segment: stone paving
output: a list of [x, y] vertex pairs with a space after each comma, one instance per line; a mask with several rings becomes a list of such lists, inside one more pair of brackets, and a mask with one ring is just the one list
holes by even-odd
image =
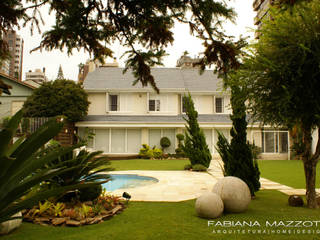
[[[223, 178], [222, 166], [222, 162], [214, 159], [211, 163], [207, 173], [187, 171], [147, 171], [141, 170], [119, 171], [113, 171], [112, 174], [135, 174], [143, 176], [148, 176], [156, 178], [160, 181], [149, 185], [132, 188], [114, 190], [111, 194], [122, 195], [123, 192], [128, 192], [131, 196], [133, 201], [155, 201], [176, 202], [194, 199], [206, 192], [210, 191], [219, 178]], [[305, 195], [305, 189], [295, 189], [291, 187], [274, 182], [264, 178], [260, 178], [261, 185], [261, 189], [271, 189], [280, 191], [288, 195]], [[316, 192], [320, 192], [319, 188]]]
[[151, 171], [132, 170], [128, 171], [113, 171], [112, 174], [134, 174], [153, 177], [159, 179], [159, 182], [144, 186], [132, 188], [124, 189], [119, 189], [112, 192], [112, 194], [118, 195], [122, 195], [123, 192], [127, 192], [132, 196], [131, 200], [136, 201], [159, 201], [176, 202], [188, 200], [193, 199], [198, 197], [204, 193], [211, 190], [217, 180], [209, 174], [205, 173], [186, 171]]

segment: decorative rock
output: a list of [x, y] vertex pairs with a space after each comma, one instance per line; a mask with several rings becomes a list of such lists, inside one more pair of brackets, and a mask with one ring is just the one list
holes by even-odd
[[117, 213], [118, 211], [122, 209], [122, 206], [120, 205], [118, 205], [112, 209], [111, 212], [113, 215]]
[[[22, 218], [18, 218], [20, 219], [15, 219], [11, 220], [1, 223], [0, 224], [0, 235], [7, 234], [13, 230], [17, 228], [21, 225], [22, 221]], [[14, 213], [13, 217], [22, 217], [22, 213], [20, 212], [15, 214]]]
[[195, 206], [196, 211], [198, 215], [199, 216], [205, 218], [215, 218], [219, 217], [222, 213], [224, 209], [223, 201], [221, 200], [220, 196], [214, 193], [208, 192], [199, 197], [196, 201]]
[[65, 218], [53, 218], [51, 222], [53, 223], [51, 224], [55, 226], [60, 225], [66, 222], [67, 219]]
[[41, 222], [46, 223], [50, 222], [50, 218], [46, 217], [38, 217], [34, 219], [34, 222], [40, 223]]
[[68, 226], [80, 226], [80, 221], [71, 220], [67, 220], [66, 223]]
[[239, 178], [231, 176], [229, 176], [221, 179], [215, 184], [212, 190], [212, 191], [220, 196], [224, 204], [224, 210], [227, 212], [233, 213], [237, 213], [246, 211], [251, 200], [251, 196], [250, 191], [247, 185], [244, 181]]
[[288, 202], [290, 206], [296, 207], [300, 207], [304, 205], [304, 202], [301, 196], [295, 195], [290, 195], [288, 199]]

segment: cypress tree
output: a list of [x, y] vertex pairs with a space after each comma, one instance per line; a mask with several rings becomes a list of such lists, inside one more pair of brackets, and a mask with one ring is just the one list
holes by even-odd
[[186, 134], [185, 143], [183, 149], [186, 155], [190, 161], [192, 166], [196, 164], [200, 164], [208, 168], [212, 157], [210, 151], [206, 142], [205, 136], [202, 130], [199, 126], [197, 118], [198, 114], [194, 107], [194, 103], [190, 95], [184, 96], [185, 100], [186, 112], [187, 118], [184, 118], [187, 124], [186, 127], [187, 131]]
[[246, 182], [250, 190], [252, 196], [254, 196], [254, 193], [259, 190], [260, 186], [259, 177], [260, 179], [260, 174], [257, 163], [253, 156], [252, 150], [250, 145], [247, 141], [247, 125], [246, 116], [245, 95], [243, 91], [239, 86], [233, 85], [231, 88], [231, 104], [233, 112], [231, 118], [233, 126], [230, 132], [232, 139], [230, 145], [222, 134], [218, 132], [219, 138], [218, 137], [217, 149], [224, 163], [224, 176], [234, 176], [239, 178]]

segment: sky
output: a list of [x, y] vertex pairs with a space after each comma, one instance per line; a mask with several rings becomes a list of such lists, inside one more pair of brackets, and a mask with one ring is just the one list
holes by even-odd
[[[23, 71], [23, 81], [25, 78], [25, 73], [31, 70], [33, 71], [38, 68], [41, 69], [45, 68], [48, 79], [51, 80], [56, 79], [60, 63], [61, 64], [65, 78], [75, 80], [77, 80], [78, 72], [78, 64], [86, 62], [86, 60], [90, 58], [89, 54], [81, 50], [80, 52], [74, 50], [72, 55], [69, 57], [66, 51], [62, 52], [58, 50], [54, 50], [49, 52], [44, 50], [30, 53], [30, 50], [38, 46], [41, 40], [41, 35], [35, 28], [32, 35], [30, 32], [30, 26], [27, 26], [17, 31], [17, 32], [24, 40]], [[173, 30], [175, 40], [173, 44], [167, 47], [167, 51], [170, 55], [165, 57], [163, 62], [165, 67], [175, 67], [176, 62], [183, 52], [187, 50], [190, 56], [194, 57], [203, 50], [203, 48], [200, 40], [190, 35], [189, 26], [185, 24], [176, 24]], [[238, 37], [239, 35], [248, 36], [252, 39], [254, 35], [253, 32], [254, 26], [253, 22], [255, 14], [252, 7], [252, 0], [232, 0], [227, 1], [228, 5], [234, 8], [238, 16], [235, 24], [230, 23], [226, 23], [224, 27], [227, 33]], [[53, 12], [50, 16], [47, 10], [43, 8], [42, 15], [46, 25], [41, 27], [42, 32], [48, 30], [54, 23], [55, 20]], [[119, 59], [126, 50], [122, 46], [117, 43], [111, 46], [120, 67], [124, 67], [124, 59]], [[113, 62], [113, 59], [107, 59], [107, 62]]]

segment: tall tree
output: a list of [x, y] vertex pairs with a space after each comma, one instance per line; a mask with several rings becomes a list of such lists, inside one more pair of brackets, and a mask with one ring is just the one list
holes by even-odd
[[185, 143], [183, 149], [186, 155], [190, 160], [192, 166], [198, 164], [200, 164], [208, 168], [212, 157], [210, 151], [206, 142], [205, 136], [202, 129], [200, 127], [197, 120], [198, 114], [194, 107], [194, 104], [190, 94], [188, 96], [184, 96], [184, 102], [186, 106], [186, 113], [187, 117], [185, 118], [186, 124], [187, 122], [186, 129], [186, 134]]
[[312, 152], [312, 133], [315, 128], [320, 134], [320, 70], [319, 66], [320, 58], [320, 27], [319, 23], [320, 15], [320, 0], [314, 0], [312, 1], [303, 1], [295, 5], [288, 11], [279, 11], [274, 9], [271, 13], [272, 21], [265, 21], [260, 31], [262, 33], [258, 43], [252, 46], [253, 55], [247, 58], [241, 72], [249, 89], [249, 109], [255, 118], [267, 123], [277, 126], [286, 126], [290, 128], [296, 124], [301, 126], [303, 142], [304, 147], [302, 156], [305, 174], [307, 203], [310, 208], [318, 208], [315, 191], [316, 169], [320, 154], [320, 137], [318, 140], [315, 152]]
[[58, 80], [47, 82], [43, 84], [38, 88], [33, 91], [32, 95], [28, 97], [23, 107], [25, 116], [30, 117], [51, 117], [59, 115], [65, 115], [69, 121], [74, 122], [78, 121], [87, 114], [89, 103], [87, 94], [80, 85], [71, 80], [61, 79], [63, 80]]
[[57, 76], [57, 80], [60, 80], [65, 79], [64, 76], [61, 64], [60, 63]]
[[[133, 0], [129, 1], [119, 0], [92, 0], [88, 1], [80, 0], [27, 0], [23, 1], [13, 0], [0, 1], [0, 32], [19, 26], [20, 20], [31, 23], [31, 25], [40, 29], [42, 20], [40, 12], [42, 6], [48, 5], [56, 18], [56, 24], [48, 31], [44, 33], [41, 43], [36, 49], [43, 49], [50, 50], [57, 49], [61, 50], [65, 48], [70, 55], [73, 49], [84, 49], [101, 61], [108, 56], [112, 57], [111, 44], [117, 40], [124, 46], [128, 48], [126, 66], [125, 70], [131, 68], [136, 79], [135, 83], [139, 82], [144, 86], [150, 85], [159, 92], [149, 67], [162, 64], [162, 57], [166, 55], [165, 47], [174, 41], [173, 27], [175, 22], [187, 24], [194, 35], [202, 40], [205, 47], [201, 62], [202, 70], [207, 65], [215, 64], [216, 70], [226, 72], [229, 68], [239, 65], [236, 56], [238, 49], [238, 42], [233, 42], [232, 38], [225, 35], [222, 30], [221, 23], [225, 20], [234, 20], [235, 12], [222, 1], [206, 0], [177, 0], [173, 1], [165, 0]], [[8, 50], [6, 44], [0, 40], [0, 60]]]
[[217, 150], [224, 164], [224, 176], [236, 176], [246, 182], [250, 190], [252, 196], [254, 196], [256, 191], [260, 190], [260, 181], [259, 183], [260, 174], [256, 159], [253, 158], [252, 148], [247, 139], [247, 135], [246, 104], [247, 90], [246, 86], [238, 84], [238, 75], [234, 72], [230, 72], [224, 81], [226, 86], [230, 88], [231, 92], [231, 99], [232, 115], [230, 116], [232, 121], [232, 127], [230, 131], [231, 138], [231, 143], [229, 144], [226, 138], [218, 131], [218, 137]]

